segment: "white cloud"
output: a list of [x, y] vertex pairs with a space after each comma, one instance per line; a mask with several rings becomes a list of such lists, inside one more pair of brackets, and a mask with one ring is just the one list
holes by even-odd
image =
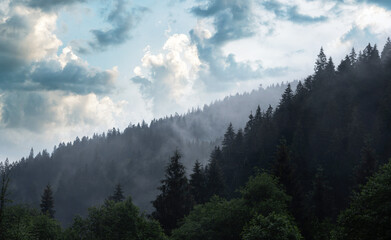
[[[189, 101], [195, 97], [197, 85], [198, 73], [202, 64], [199, 58], [196, 46], [191, 43], [189, 38], [183, 34], [174, 34], [167, 40], [162, 49], [162, 53], [154, 54], [147, 48], [145, 54], [141, 60], [142, 65], [135, 68], [136, 78], [143, 78], [144, 82], [138, 82], [143, 85], [141, 89], [143, 90], [146, 97], [154, 99], [154, 107], [155, 113], [162, 114], [168, 114], [169, 112], [160, 110], [166, 108], [168, 111], [169, 106], [162, 106], [170, 102], [184, 109], [189, 108]], [[146, 71], [146, 77], [141, 73]]]

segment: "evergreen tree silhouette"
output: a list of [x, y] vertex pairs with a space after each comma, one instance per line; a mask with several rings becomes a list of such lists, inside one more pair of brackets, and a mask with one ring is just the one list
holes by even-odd
[[123, 194], [123, 192], [122, 188], [120, 184], [117, 184], [114, 191], [113, 196], [112, 194], [109, 198], [109, 200], [111, 200], [115, 202], [122, 202], [125, 198]]
[[41, 197], [41, 202], [40, 206], [41, 210], [41, 213], [47, 215], [51, 218], [54, 218], [54, 212], [55, 214], [54, 206], [54, 202], [52, 190], [50, 184], [48, 184], [44, 190], [43, 194]]
[[185, 168], [180, 161], [181, 155], [178, 150], [176, 150], [170, 160], [170, 162], [166, 168], [165, 175], [165, 179], [161, 180], [162, 185], [157, 189], [161, 192], [152, 203], [155, 209], [152, 216], [159, 221], [167, 234], [170, 234], [173, 229], [177, 227], [178, 221], [188, 214], [191, 209], [193, 204], [189, 188], [188, 180], [185, 172]]

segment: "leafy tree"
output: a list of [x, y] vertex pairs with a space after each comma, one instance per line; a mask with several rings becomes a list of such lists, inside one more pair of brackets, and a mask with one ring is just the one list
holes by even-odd
[[257, 173], [255, 176], [251, 176], [246, 184], [240, 191], [243, 199], [246, 205], [249, 206], [253, 214], [261, 214], [265, 216], [273, 212], [286, 214], [288, 211], [287, 207], [291, 197], [286, 194], [282, 188], [282, 186], [278, 183], [278, 179], [271, 175], [264, 172], [262, 173]]
[[190, 192], [193, 197], [196, 204], [200, 204], [205, 202], [206, 200], [206, 179], [205, 174], [203, 168], [201, 164], [197, 159], [193, 168], [193, 172], [190, 176]]
[[193, 240], [202, 239], [225, 240], [235, 240], [240, 239], [240, 234], [242, 229], [245, 224], [251, 217], [250, 213], [243, 200], [237, 199], [233, 199], [229, 201], [223, 199], [216, 196], [214, 196], [210, 201], [202, 205], [197, 205], [184, 220], [180, 228], [174, 230], [172, 234], [172, 240]]
[[391, 230], [390, 226], [391, 218], [391, 166], [391, 161], [389, 161], [374, 176], [370, 177], [368, 183], [362, 186], [359, 193], [354, 195], [350, 206], [344, 211], [340, 215], [338, 219], [338, 227], [334, 234], [335, 239], [353, 240], [375, 239], [382, 240], [391, 239]]
[[286, 215], [272, 213], [266, 217], [262, 215], [258, 215], [251, 220], [249, 224], [245, 227], [242, 233], [242, 239], [245, 240], [298, 240], [303, 239], [298, 228], [294, 223], [290, 217]]
[[42, 214], [47, 215], [51, 218], [54, 218], [54, 212], [55, 214], [54, 206], [54, 202], [52, 190], [50, 184], [48, 184], [44, 190], [44, 191], [41, 197], [41, 205], [40, 203], [41, 212]]
[[109, 201], [105, 204], [99, 207], [93, 207], [89, 209], [88, 215], [84, 220], [80, 217], [76, 217], [71, 227], [65, 231], [64, 238], [70, 240], [75, 239], [90, 240], [115, 240], [119, 239], [140, 240], [162, 240], [167, 239], [157, 221], [152, 220], [148, 220], [141, 214], [136, 206], [134, 206], [130, 197], [120, 202]]
[[[188, 216], [184, 218], [182, 225], [177, 229], [172, 232], [172, 239], [196, 240], [201, 239], [226, 240], [234, 240], [241, 239], [240, 237], [244, 227], [248, 225], [253, 216], [264, 216], [275, 215], [284, 220], [289, 219], [289, 223], [283, 231], [291, 233], [289, 228], [293, 228], [293, 222], [287, 212], [287, 203], [290, 198], [283, 191], [276, 178], [266, 173], [258, 173], [249, 180], [245, 187], [241, 190], [242, 198], [238, 199], [234, 198], [229, 201], [215, 196], [208, 202], [202, 205], [195, 206]], [[274, 221], [273, 216], [270, 221]], [[280, 225], [278, 228], [282, 228]]]
[[189, 213], [193, 204], [189, 189], [188, 179], [186, 178], [185, 168], [180, 161], [181, 156], [178, 150], [176, 150], [171, 158], [170, 162], [167, 167], [165, 173], [165, 179], [161, 180], [162, 185], [158, 188], [161, 192], [152, 203], [155, 209], [155, 210], [152, 214], [153, 217], [158, 220], [167, 233], [170, 233], [177, 225], [179, 220]]
[[111, 200], [115, 202], [122, 202], [125, 198], [123, 194], [123, 192], [122, 188], [120, 184], [117, 184], [114, 191], [113, 196], [112, 194], [109, 198], [109, 200]]
[[50, 218], [46, 215], [42, 215], [38, 210], [34, 209], [21, 205], [14, 205], [6, 208], [4, 215], [4, 229], [0, 232], [0, 236], [8, 240], [22, 240], [41, 239], [54, 240], [61, 239], [61, 228], [59, 224], [56, 220]]

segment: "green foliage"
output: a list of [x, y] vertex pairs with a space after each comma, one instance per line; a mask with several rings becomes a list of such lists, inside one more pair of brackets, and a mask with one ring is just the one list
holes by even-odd
[[391, 161], [383, 166], [380, 171], [370, 178], [366, 185], [362, 187], [360, 192], [354, 196], [349, 208], [344, 211], [338, 218], [338, 224], [339, 228], [334, 232], [334, 239], [355, 240], [377, 239], [382, 240], [391, 239], [391, 230], [390, 226], [391, 220]]
[[115, 240], [119, 239], [130, 240], [162, 240], [166, 239], [165, 235], [157, 222], [152, 220], [147, 220], [144, 216], [140, 214], [138, 208], [134, 206], [130, 198], [129, 198], [121, 202], [116, 202], [108, 200], [105, 204], [99, 207], [90, 207], [88, 216], [84, 219], [76, 217], [72, 226], [64, 232], [65, 239], [100, 240]]
[[[277, 227], [285, 230], [286, 234], [293, 234], [293, 230], [298, 231], [287, 212], [287, 204], [290, 198], [283, 191], [276, 178], [266, 173], [259, 173], [251, 177], [245, 187], [241, 190], [242, 198], [238, 199], [226, 200], [215, 196], [208, 202], [202, 205], [197, 205], [184, 220], [181, 226], [172, 232], [172, 239], [196, 240], [200, 239], [221, 240], [235, 240], [240, 238], [244, 226], [248, 225], [253, 216], [268, 216], [272, 214], [279, 217], [267, 219], [267, 221], [279, 221], [280, 226]], [[256, 221], [248, 234], [254, 234]], [[296, 240], [301, 238], [292, 238]]]
[[298, 240], [303, 239], [298, 228], [289, 216], [275, 213], [271, 213], [271, 214], [267, 216], [259, 215], [255, 216], [245, 228], [242, 234], [242, 239], [245, 240]]
[[52, 240], [61, 239], [61, 228], [59, 224], [56, 220], [50, 218], [49, 216], [40, 214], [37, 210], [26, 207], [19, 205], [14, 206], [10, 206], [6, 208], [4, 216], [4, 229], [1, 234], [4, 238], [8, 240]]
[[184, 220], [183, 224], [180, 228], [176, 229], [172, 232], [172, 240], [196, 240], [200, 239], [211, 240], [232, 240], [239, 239], [243, 226], [252, 218], [249, 210], [242, 199], [235, 199], [228, 201], [216, 196], [203, 205], [197, 205]]
[[277, 179], [271, 175], [264, 172], [250, 177], [248, 182], [241, 190], [242, 197], [246, 204], [248, 206], [252, 209], [253, 213], [267, 215], [273, 212], [280, 213], [287, 213], [287, 205], [291, 198], [284, 192]]

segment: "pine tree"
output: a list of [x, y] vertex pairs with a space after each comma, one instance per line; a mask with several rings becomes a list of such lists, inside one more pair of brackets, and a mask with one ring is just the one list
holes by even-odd
[[311, 196], [312, 198], [313, 206], [313, 210], [315, 217], [320, 220], [324, 220], [330, 213], [330, 201], [328, 201], [328, 196], [330, 188], [328, 185], [324, 175], [324, 171], [322, 167], [320, 165], [317, 169], [313, 183], [313, 188]]
[[125, 198], [123, 194], [123, 192], [122, 188], [120, 184], [117, 184], [114, 191], [113, 196], [112, 194], [109, 198], [109, 200], [111, 200], [117, 203], [118, 202], [122, 202]]
[[190, 176], [190, 191], [193, 197], [196, 204], [201, 204], [205, 202], [206, 200], [206, 181], [204, 171], [200, 162], [197, 160], [194, 165], [193, 169], [193, 173]]
[[41, 197], [41, 203], [40, 205], [41, 209], [41, 213], [47, 215], [51, 218], [54, 218], [54, 212], [55, 214], [54, 206], [54, 202], [52, 190], [50, 184], [48, 184], [44, 190], [43, 194]]
[[327, 63], [327, 58], [324, 52], [323, 47], [320, 50], [320, 52], [316, 61], [314, 71], [315, 69], [315, 75], [317, 75], [321, 73], [326, 69]]
[[230, 123], [227, 129], [225, 135], [224, 133], [224, 138], [222, 144], [223, 151], [230, 148], [233, 145], [235, 137], [235, 134], [232, 123]]
[[361, 160], [355, 171], [355, 179], [356, 184], [361, 185], [365, 184], [367, 181], [369, 177], [370, 177], [376, 172], [378, 164], [376, 158], [376, 154], [373, 148], [372, 148], [370, 140], [366, 140], [364, 146], [361, 151]]
[[381, 60], [383, 65], [385, 65], [390, 66], [391, 62], [391, 42], [390, 38], [387, 38], [387, 41], [382, 51], [381, 56]]
[[357, 55], [354, 48], [352, 48], [351, 53], [349, 55], [349, 59], [352, 65], [352, 66], [356, 64], [357, 60]]
[[178, 150], [176, 150], [170, 160], [170, 162], [166, 168], [165, 175], [165, 179], [161, 180], [162, 185], [158, 188], [161, 192], [152, 203], [155, 209], [155, 210], [151, 215], [160, 222], [167, 234], [170, 234], [172, 229], [176, 228], [178, 221], [188, 214], [191, 209], [193, 204], [189, 189], [188, 179], [187, 179], [184, 165], [180, 162], [181, 156]]
[[207, 190], [208, 194], [207, 199], [208, 199], [214, 195], [223, 196], [224, 192], [224, 182], [221, 167], [220, 169], [220, 164], [222, 157], [222, 153], [219, 147], [215, 147], [211, 154], [210, 161], [206, 171], [207, 181]]
[[289, 149], [285, 139], [282, 139], [277, 147], [276, 157], [273, 166], [272, 171], [274, 176], [278, 177], [280, 182], [285, 188], [288, 194], [294, 197], [300, 194], [298, 183], [295, 173], [294, 167], [291, 158], [291, 153]]
[[[10, 179], [10, 174], [11, 166], [7, 158], [4, 163], [0, 162], [1, 191], [0, 194], [0, 233], [3, 232], [3, 227], [4, 213], [6, 205], [6, 202], [10, 200], [8, 198], [7, 200], [8, 192], [8, 187]], [[4, 239], [2, 234], [0, 234], [0, 240]]]

